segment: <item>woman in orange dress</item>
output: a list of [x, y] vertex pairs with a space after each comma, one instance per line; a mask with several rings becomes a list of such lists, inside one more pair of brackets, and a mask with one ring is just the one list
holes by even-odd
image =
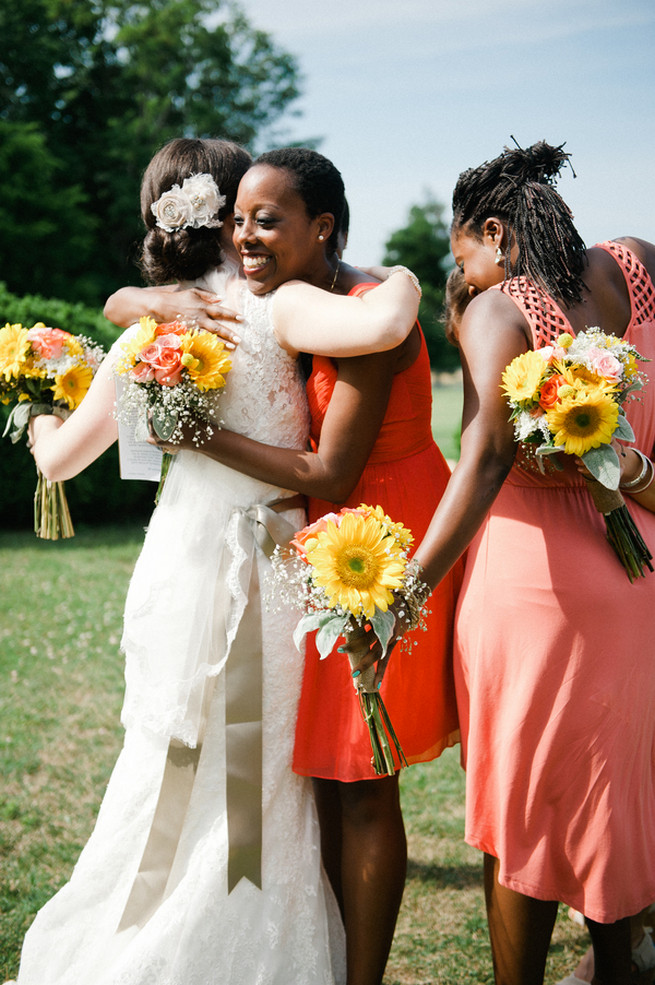
[[[299, 453], [263, 445], [222, 429], [199, 450], [253, 477], [284, 476], [289, 487], [307, 495], [312, 518], [347, 503], [379, 505], [422, 537], [450, 473], [431, 435], [431, 380], [426, 345], [417, 324], [404, 342], [388, 352], [337, 360], [316, 357], [308, 388], [313, 424], [314, 449]], [[322, 662], [310, 646], [306, 662], [294, 758], [295, 770], [313, 777], [321, 828], [321, 845], [324, 863], [340, 904], [346, 928], [348, 985], [380, 985], [405, 884], [407, 849], [398, 788], [398, 775], [377, 777], [372, 767], [368, 732], [362, 720], [346, 657], [336, 652]], [[312, 351], [305, 337], [319, 310], [314, 289], [290, 280], [299, 278], [336, 295], [347, 295], [366, 282], [365, 291], [377, 282], [339, 260], [337, 236], [345, 202], [341, 177], [332, 164], [314, 152], [298, 148], [264, 154], [243, 178], [235, 209], [235, 243], [242, 256], [248, 286], [255, 295], [274, 292], [273, 327], [281, 346]], [[409, 762], [429, 761], [458, 739], [451, 661], [451, 636], [458, 573], [448, 574], [433, 595], [428, 633], [417, 633], [417, 652], [403, 654], [382, 692]], [[311, 245], [299, 234], [310, 215], [328, 219]]]
[[[504, 368], [520, 353], [553, 343], [563, 331], [574, 335], [592, 326], [626, 340], [655, 366], [655, 246], [635, 239], [609, 241], [587, 250], [552, 182], [569, 155], [541, 142], [527, 149], [508, 149], [496, 159], [461, 174], [453, 195], [452, 251], [473, 296], [463, 316], [459, 334], [465, 385], [461, 457], [425, 538], [415, 553], [429, 584], [435, 584], [468, 546], [466, 569], [456, 617], [454, 661], [467, 789], [465, 839], [485, 853], [485, 890], [496, 982], [506, 985], [541, 985], [559, 900], [585, 914], [594, 950], [596, 983], [623, 985], [630, 983], [630, 918], [655, 899], [655, 767], [655, 681], [651, 659], [655, 577], [649, 570], [632, 584], [605, 537], [605, 524], [572, 457], [560, 454], [562, 472], [547, 464], [543, 475], [534, 457], [517, 451], [507, 404], [499, 386]], [[650, 551], [655, 554], [655, 382], [624, 408], [635, 433], [635, 446], [620, 445], [621, 486], [630, 512]], [[375, 645], [361, 668], [380, 652]]]

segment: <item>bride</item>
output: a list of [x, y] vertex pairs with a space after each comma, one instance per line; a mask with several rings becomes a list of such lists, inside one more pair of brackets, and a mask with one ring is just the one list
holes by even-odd
[[[259, 543], [283, 538], [306, 521], [302, 502], [293, 491], [241, 475], [195, 451], [176, 454], [133, 575], [126, 603], [123, 642], [126, 657], [125, 742], [107, 789], [94, 831], [68, 882], [38, 914], [24, 941], [18, 985], [281, 985], [339, 985], [346, 980], [343, 930], [337, 906], [321, 865], [318, 829], [310, 782], [294, 774], [290, 765], [303, 658], [291, 641], [292, 613], [268, 611], [259, 599], [269, 560]], [[232, 210], [238, 182], [250, 163], [247, 153], [227, 141], [175, 140], [163, 147], [150, 163], [143, 180], [141, 202], [145, 225], [144, 262], [153, 280], [206, 288], [241, 309], [240, 341], [219, 406], [225, 426], [272, 445], [303, 450], [309, 433], [306, 397], [295, 359], [278, 345], [271, 326], [270, 297], [257, 298], [241, 286], [232, 241]], [[48, 415], [32, 419], [33, 452], [40, 470], [52, 481], [71, 478], [102, 453], [118, 437], [114, 411], [114, 367], [129, 328], [104, 361], [82, 406], [65, 422]], [[417, 296], [408, 278], [396, 276], [362, 299], [336, 298], [316, 289], [305, 349], [330, 355], [364, 353], [376, 348], [375, 324], [408, 332], [417, 315]], [[163, 196], [191, 175], [206, 175], [213, 197], [226, 196], [220, 210], [208, 211], [192, 200], [190, 222], [155, 214]], [[308, 242], [318, 239], [320, 219], [307, 221]], [[333, 303], [338, 305], [338, 326], [326, 331]]]

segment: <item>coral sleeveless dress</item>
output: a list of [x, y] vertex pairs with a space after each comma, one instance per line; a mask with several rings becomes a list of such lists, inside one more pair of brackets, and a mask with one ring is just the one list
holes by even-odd
[[[653, 661], [655, 575], [648, 572], [633, 585], [605, 539], [605, 526], [575, 468], [541, 475], [535, 462], [521, 453], [468, 553], [455, 632], [455, 675], [467, 778], [466, 842], [500, 859], [500, 884], [537, 899], [564, 901], [595, 921], [608, 923], [636, 913], [655, 899], [655, 677]], [[616, 242], [600, 244], [621, 266], [631, 296], [632, 316], [624, 336], [647, 358], [655, 360], [655, 287], [636, 256]], [[530, 324], [535, 349], [571, 329], [564, 313], [531, 283], [511, 281], [501, 287], [514, 300]], [[636, 436], [635, 446], [652, 457], [655, 443], [655, 361], [643, 365], [652, 380], [625, 409]], [[627, 506], [651, 551], [655, 555], [655, 516], [626, 495]]]
[[[431, 431], [431, 377], [426, 343], [421, 335], [421, 351], [414, 364], [394, 377], [388, 408], [376, 443], [359, 482], [344, 506], [381, 505], [391, 518], [411, 528], [417, 545], [422, 539], [451, 474]], [[409, 764], [433, 759], [459, 738], [452, 674], [452, 630], [454, 607], [461, 574], [459, 567], [443, 580], [431, 596], [427, 631], [412, 634], [417, 643], [410, 653], [395, 649], [380, 690]], [[346, 781], [374, 779], [369, 738], [355, 694], [347, 657], [335, 651], [321, 661], [313, 637], [309, 637], [296, 732], [293, 768], [299, 774]], [[313, 368], [307, 387], [312, 422], [311, 433], [313, 448], [318, 446], [322, 424], [338, 374], [334, 362], [322, 357], [314, 357]], [[310, 498], [308, 510], [310, 522], [341, 506]]]

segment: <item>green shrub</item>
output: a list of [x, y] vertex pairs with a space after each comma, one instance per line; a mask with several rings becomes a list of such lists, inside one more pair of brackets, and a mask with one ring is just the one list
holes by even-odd
[[46, 298], [37, 294], [20, 296], [10, 293], [4, 283], [0, 282], [0, 327], [8, 322], [13, 324], [18, 323], [30, 328], [37, 322], [42, 322], [51, 327], [56, 327], [76, 335], [80, 334], [91, 338], [108, 349], [122, 331], [107, 320], [99, 309], [89, 307], [79, 303], [73, 303], [55, 298]]
[[[120, 522], [128, 518], [142, 520], [152, 511], [156, 485], [150, 482], [120, 480], [117, 448], [115, 444], [85, 471], [65, 484], [73, 523], [99, 524]], [[109, 349], [121, 330], [107, 320], [99, 310], [85, 305], [37, 295], [15, 296], [0, 281], [0, 327], [8, 322], [29, 327], [39, 321], [75, 334], [87, 336]], [[0, 529], [29, 528], [33, 522], [33, 497], [36, 484], [36, 472], [33, 460], [24, 442], [13, 445], [7, 437], [0, 444]], [[0, 435], [4, 429], [10, 408], [0, 407]]]

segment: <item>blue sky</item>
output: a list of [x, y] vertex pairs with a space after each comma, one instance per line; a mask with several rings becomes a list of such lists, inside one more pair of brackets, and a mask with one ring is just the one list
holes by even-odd
[[330, 0], [239, 0], [254, 26], [270, 32], [281, 46], [296, 55], [304, 77], [303, 94], [295, 105], [302, 115], [284, 120], [284, 141], [321, 137], [320, 150], [334, 161], [343, 174], [352, 213], [351, 234], [346, 259], [357, 265], [380, 260], [388, 234], [405, 224], [410, 206], [424, 202], [428, 193], [445, 204], [449, 219], [451, 192], [459, 172], [499, 153], [512, 135], [524, 146], [542, 138], [567, 145], [578, 178], [566, 173], [558, 187], [573, 210], [579, 230], [587, 243], [628, 233], [655, 241], [655, 202], [653, 192], [655, 165], [655, 2], [649, 0]]

